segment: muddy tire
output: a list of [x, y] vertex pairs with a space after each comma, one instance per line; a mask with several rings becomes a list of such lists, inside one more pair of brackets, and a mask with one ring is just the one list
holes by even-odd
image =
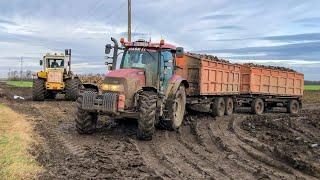
[[80, 134], [91, 134], [95, 131], [98, 117], [98, 114], [93, 112], [89, 112], [82, 109], [82, 96], [80, 96], [77, 101], [77, 105], [76, 118], [75, 120], [77, 132]]
[[73, 101], [77, 100], [78, 97], [80, 93], [80, 81], [77, 79], [68, 79], [67, 81], [66, 79], [65, 86], [65, 99], [69, 101]]
[[33, 100], [36, 101], [43, 101], [45, 98], [46, 91], [45, 86], [45, 80], [41, 79], [35, 79], [33, 82], [33, 92], [32, 90]]
[[156, 116], [157, 99], [157, 95], [155, 92], [149, 91], [145, 91], [141, 93], [140, 92], [139, 98], [140, 112], [140, 116], [138, 120], [138, 124], [137, 137], [140, 140], [151, 140], [155, 130]]
[[221, 117], [224, 116], [226, 107], [225, 101], [223, 97], [217, 97], [219, 98], [215, 98], [214, 103], [213, 101], [212, 112], [213, 116]]
[[300, 110], [300, 106], [298, 101], [296, 100], [290, 100], [287, 106], [287, 112], [291, 114], [298, 114]]
[[264, 103], [262, 99], [258, 98], [256, 99], [254, 99], [251, 104], [251, 110], [253, 114], [255, 114], [259, 115], [263, 114], [265, 108], [264, 107]]
[[185, 113], [186, 107], [186, 93], [185, 88], [182, 84], [174, 95], [173, 95], [173, 99], [169, 100], [168, 107], [168, 111], [169, 119], [171, 120], [164, 120], [160, 121], [160, 125], [159, 125], [162, 129], [171, 130], [169, 131], [177, 130], [181, 125], [183, 121]]
[[225, 105], [226, 103], [225, 107], [226, 105], [225, 111], [225, 115], [229, 116], [233, 114], [234, 110], [234, 103], [232, 98], [228, 97], [226, 98], [225, 99]]

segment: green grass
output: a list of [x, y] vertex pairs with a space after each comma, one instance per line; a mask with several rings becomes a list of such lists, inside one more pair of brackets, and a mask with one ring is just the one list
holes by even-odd
[[28, 88], [32, 87], [33, 83], [30, 81], [6, 81], [6, 84], [17, 87], [24, 87]]
[[304, 88], [306, 90], [320, 90], [320, 85], [305, 85]]

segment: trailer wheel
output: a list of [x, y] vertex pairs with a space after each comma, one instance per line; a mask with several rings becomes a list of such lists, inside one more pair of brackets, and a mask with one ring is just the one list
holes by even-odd
[[138, 120], [137, 138], [141, 140], [151, 140], [155, 130], [156, 115], [157, 99], [157, 95], [155, 92], [149, 91], [145, 91], [141, 93], [140, 94], [139, 98], [140, 112], [140, 116]]
[[98, 114], [94, 112], [89, 112], [82, 109], [82, 96], [80, 96], [77, 101], [77, 105], [76, 118], [75, 120], [77, 132], [80, 134], [91, 134], [95, 131], [98, 118]]
[[234, 106], [233, 99], [229, 97], [228, 96], [225, 100], [226, 106], [225, 114], [228, 116], [232, 115], [234, 110]]
[[288, 104], [287, 109], [288, 113], [293, 114], [298, 114], [300, 109], [300, 106], [298, 101], [296, 100], [290, 100]]
[[33, 88], [32, 93], [34, 102], [35, 101], [43, 101], [45, 98], [46, 91], [45, 86], [45, 81], [42, 79], [35, 79], [33, 82]]
[[264, 110], [264, 103], [262, 99], [258, 98], [256, 99], [255, 99], [252, 101], [251, 108], [252, 113], [259, 115], [263, 114]]
[[215, 99], [214, 102], [213, 106], [212, 107], [212, 112], [214, 116], [216, 116], [220, 117], [224, 116], [226, 108], [226, 106], [224, 98], [220, 97], [219, 97]]

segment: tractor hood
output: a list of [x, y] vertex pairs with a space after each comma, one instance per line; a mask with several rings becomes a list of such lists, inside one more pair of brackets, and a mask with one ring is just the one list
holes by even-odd
[[125, 78], [139, 78], [144, 77], [144, 70], [142, 69], [119, 69], [117, 70], [111, 71], [105, 75], [107, 76], [105, 77], [117, 77], [122, 78], [120, 77]]
[[123, 85], [123, 92], [118, 92], [125, 95], [125, 107], [128, 108], [132, 107], [135, 93], [143, 87], [145, 86], [146, 82], [145, 71], [142, 69], [120, 69], [112, 71], [111, 70], [108, 74], [107, 72], [104, 82], [104, 84], [119, 85]]

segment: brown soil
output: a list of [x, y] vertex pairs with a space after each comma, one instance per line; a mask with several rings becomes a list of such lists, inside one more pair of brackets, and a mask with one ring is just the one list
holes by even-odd
[[[40, 175], [40, 179], [105, 179], [109, 178], [170, 179], [300, 179], [320, 179], [320, 112], [318, 107], [320, 103], [320, 92], [305, 92], [304, 108], [300, 116], [293, 116], [283, 113], [269, 113], [262, 116], [258, 116], [247, 114], [236, 114], [230, 117], [214, 118], [207, 114], [190, 112], [185, 118], [184, 125], [178, 132], [173, 132], [157, 130], [154, 139], [148, 142], [137, 140], [135, 136], [137, 125], [134, 120], [113, 121], [101, 117], [97, 132], [91, 135], [78, 135], [75, 129], [74, 120], [75, 102], [57, 101], [34, 102], [29, 100], [19, 101], [4, 97], [0, 98], [0, 102], [6, 104], [17, 112], [34, 117], [36, 125], [35, 129], [45, 140], [43, 145], [33, 148], [33, 152], [37, 157], [38, 161], [45, 167], [46, 172]], [[30, 89], [23, 89], [11, 88], [1, 83], [0, 87], [7, 94], [14, 92], [22, 96], [30, 96]]]

